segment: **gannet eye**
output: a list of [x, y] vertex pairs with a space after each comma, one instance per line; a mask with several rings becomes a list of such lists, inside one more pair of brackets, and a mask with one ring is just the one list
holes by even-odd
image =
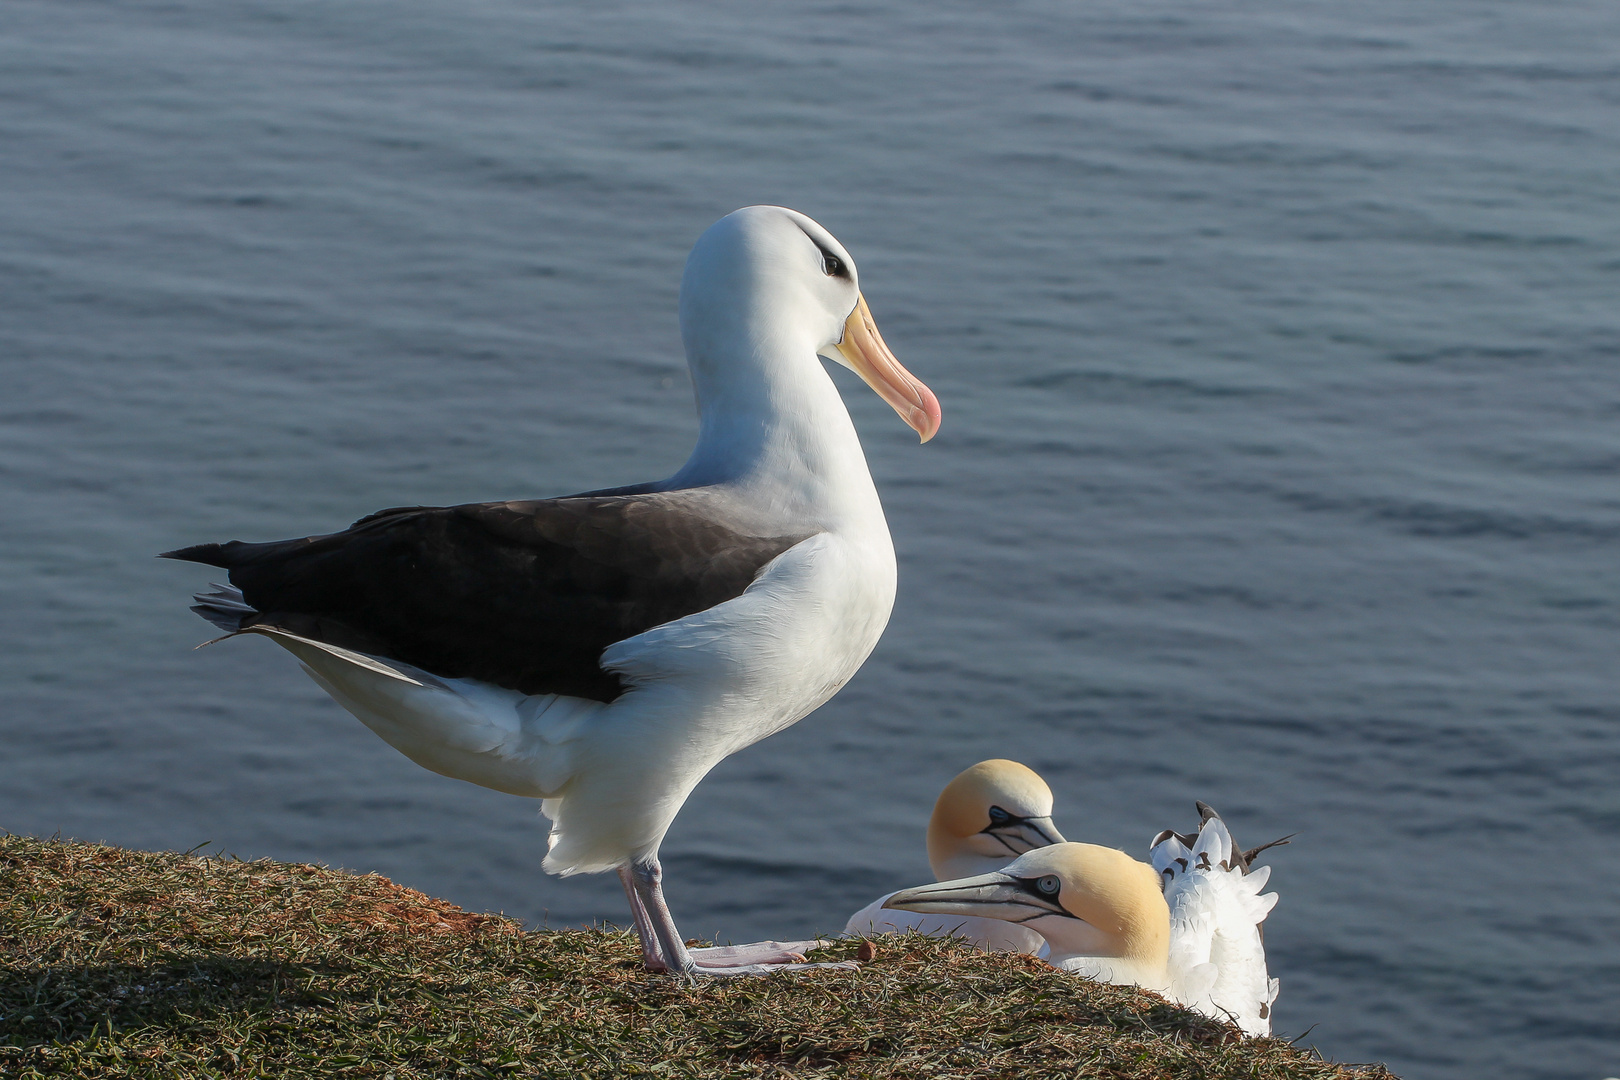
[[843, 261], [835, 255], [829, 252], [823, 252], [823, 267], [826, 275], [834, 277], [848, 277]]
[[1003, 824], [1011, 819], [1010, 813], [998, 806], [990, 806], [988, 813], [993, 826]]
[[1061, 884], [1059, 877], [1055, 875], [1045, 875], [1036, 882], [1039, 892], [1049, 896], [1055, 896], [1060, 892]]

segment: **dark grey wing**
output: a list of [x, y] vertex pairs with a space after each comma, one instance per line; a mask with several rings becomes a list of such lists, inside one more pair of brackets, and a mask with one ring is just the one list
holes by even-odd
[[561, 499], [392, 509], [373, 514], [341, 533], [262, 544], [207, 544], [166, 554], [170, 557], [229, 568], [231, 582], [258, 613], [242, 619], [242, 628], [275, 627], [354, 650], [399, 660], [444, 678], [475, 678], [530, 694], [558, 693], [611, 702], [624, 689], [617, 675], [602, 669], [599, 658], [608, 645], [739, 596], [769, 561], [812, 534], [759, 536], [732, 529], [689, 492], [578, 496]]

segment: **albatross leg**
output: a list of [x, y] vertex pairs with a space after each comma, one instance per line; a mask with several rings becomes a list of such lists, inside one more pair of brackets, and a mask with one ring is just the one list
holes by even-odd
[[670, 969], [660, 952], [654, 931], [637, 889], [630, 865], [626, 863], [620, 866], [617, 872], [628, 899], [634, 923], [642, 948], [644, 966], [648, 971], [662, 972]]
[[647, 920], [658, 951], [668, 971], [689, 978], [695, 971], [697, 966], [689, 954], [663, 898], [661, 865], [656, 857], [634, 861], [630, 867], [630, 874], [643, 915]]
[[[752, 945], [720, 947], [708, 950], [697, 950], [698, 954], [710, 953], [714, 958], [703, 963], [688, 951], [674, 923], [662, 893], [662, 871], [658, 860], [654, 857], [632, 864], [630, 876], [652, 930], [658, 949], [671, 973], [689, 979], [698, 976], [762, 975], [780, 971], [825, 968], [855, 969], [859, 966], [852, 962], [817, 964], [803, 963], [804, 957], [794, 946], [814, 946], [816, 942], [777, 943], [763, 942]], [[760, 961], [760, 956], [780, 957], [776, 960]]]

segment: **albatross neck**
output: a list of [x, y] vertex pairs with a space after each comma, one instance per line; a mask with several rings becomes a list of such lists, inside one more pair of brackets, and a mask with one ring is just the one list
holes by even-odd
[[829, 526], [853, 519], [882, 521], [882, 511], [857, 434], [839, 392], [815, 351], [801, 344], [760, 335], [740, 355], [724, 356], [705, 351], [701, 342], [689, 342], [689, 356], [700, 421], [698, 442], [689, 460], [670, 482], [672, 488], [724, 485], [755, 500], [765, 500], [776, 513]]

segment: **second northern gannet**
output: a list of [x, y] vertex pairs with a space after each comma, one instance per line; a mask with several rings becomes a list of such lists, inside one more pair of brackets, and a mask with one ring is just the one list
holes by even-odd
[[[964, 877], [999, 869], [1029, 850], [1064, 841], [1051, 819], [1053, 796], [1047, 783], [1029, 767], [1007, 759], [992, 759], [976, 764], [950, 780], [937, 799], [927, 829], [927, 852], [936, 881]], [[1040, 954], [1047, 945], [1037, 932], [999, 919], [884, 909], [892, 892], [872, 902], [848, 920], [844, 933], [855, 937], [916, 931], [927, 935], [961, 937], [984, 950]]]
[[887, 907], [949, 915], [974, 915], [1006, 920], [1038, 931], [1050, 945], [1049, 962], [1062, 969], [1102, 981], [1141, 986], [1212, 1017], [1232, 1020], [1248, 1035], [1268, 1035], [1279, 981], [1268, 977], [1259, 926], [1276, 902], [1276, 894], [1260, 894], [1269, 877], [1269, 866], [1249, 871], [1219, 817], [1206, 819], [1191, 849], [1174, 839], [1155, 841], [1155, 865], [1163, 858], [1169, 869], [1164, 874], [1120, 851], [1091, 844], [1065, 843], [1031, 851], [998, 872], [904, 890], [888, 899]]
[[849, 252], [817, 222], [783, 207], [753, 206], [731, 213], [703, 233], [686, 261], [679, 302], [681, 332], [700, 415], [697, 445], [683, 468], [666, 480], [560, 498], [383, 510], [338, 533], [276, 542], [203, 544], [165, 556], [227, 568], [231, 584], [199, 596], [195, 610], [228, 633], [265, 635], [288, 650], [336, 701], [411, 760], [437, 773], [538, 800], [553, 824], [544, 869], [561, 875], [618, 870], [650, 968], [684, 975], [770, 971], [758, 963], [799, 959], [792, 950], [769, 942], [691, 957], [665, 903], [657, 849], [693, 786], [724, 757], [793, 724], [830, 698], [861, 667], [887, 625], [896, 589], [895, 555], [882, 508], [850, 417], [820, 357], [853, 369], [927, 442], [941, 424], [938, 400], [899, 364], [875, 328]]

